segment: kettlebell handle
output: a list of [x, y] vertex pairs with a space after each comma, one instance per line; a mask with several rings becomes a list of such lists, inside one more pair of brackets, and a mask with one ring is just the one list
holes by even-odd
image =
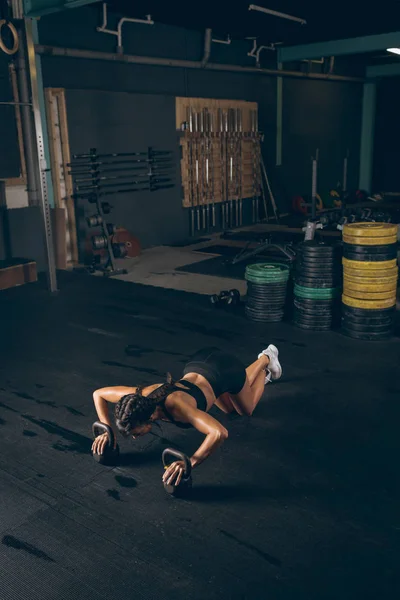
[[166, 458], [168, 455], [173, 457], [184, 462], [185, 467], [184, 478], [187, 479], [191, 476], [191, 471], [192, 467], [191, 466], [190, 459], [183, 453], [175, 449], [171, 448], [165, 448], [162, 454], [162, 460], [164, 467], [168, 467], [168, 462]]
[[95, 438], [104, 433], [106, 433], [108, 438], [108, 441], [111, 448], [114, 448], [115, 444], [115, 438], [114, 433], [111, 427], [108, 425], [99, 421], [97, 421], [93, 423], [92, 427], [92, 431], [93, 435]]

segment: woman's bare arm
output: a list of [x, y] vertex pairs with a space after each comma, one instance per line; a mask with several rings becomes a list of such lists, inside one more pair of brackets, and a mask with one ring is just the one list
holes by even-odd
[[[108, 402], [116, 404], [124, 395], [135, 393], [137, 389], [136, 387], [118, 386], [111, 387], [107, 387], [96, 390], [93, 394], [93, 398], [99, 421], [110, 426], [114, 432], [115, 444], [117, 443], [116, 431], [110, 419], [108, 406]], [[95, 439], [92, 446], [92, 452], [102, 455], [107, 442], [107, 434], [102, 434]]]
[[99, 421], [100, 421], [110, 426], [112, 426], [109, 416], [108, 406], [107, 402], [114, 403], [119, 402], [122, 397], [128, 394], [135, 394], [137, 387], [117, 386], [110, 387], [100, 388], [93, 393], [93, 398]]
[[200, 432], [206, 435], [206, 438], [190, 459], [192, 467], [196, 467], [209, 457], [228, 437], [228, 431], [214, 418], [205, 412], [191, 406], [183, 400], [178, 400], [174, 403], [173, 418], [189, 423]]

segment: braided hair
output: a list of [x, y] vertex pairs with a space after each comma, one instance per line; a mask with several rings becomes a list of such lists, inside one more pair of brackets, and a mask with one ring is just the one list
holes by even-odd
[[124, 395], [115, 406], [115, 415], [116, 425], [120, 433], [126, 437], [134, 427], [148, 423], [157, 406], [165, 403], [167, 397], [174, 389], [174, 383], [170, 374], [168, 373], [167, 378], [167, 382], [162, 385], [145, 397], [142, 393], [145, 386], [138, 387], [136, 393]]

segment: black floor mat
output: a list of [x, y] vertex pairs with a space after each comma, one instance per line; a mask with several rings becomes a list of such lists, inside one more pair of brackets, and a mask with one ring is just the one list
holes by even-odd
[[170, 245], [170, 247], [184, 247], [197, 244], [199, 243], [211, 241], [211, 238], [203, 237], [204, 238], [200, 238], [185, 240], [184, 241], [175, 243]]
[[246, 266], [250, 264], [261, 263], [266, 261], [288, 263], [280, 256], [270, 254], [272, 255], [267, 258], [259, 256], [251, 258], [245, 261], [233, 265], [228, 262], [226, 256], [222, 256], [208, 259], [197, 263], [193, 263], [177, 268], [176, 271], [221, 277], [237, 279], [243, 280]]
[[215, 246], [210, 246], [193, 250], [196, 252], [208, 254], [218, 254], [222, 256], [229, 257], [233, 257], [237, 255], [240, 251], [241, 247], [228, 246], [220, 245], [213, 245]]

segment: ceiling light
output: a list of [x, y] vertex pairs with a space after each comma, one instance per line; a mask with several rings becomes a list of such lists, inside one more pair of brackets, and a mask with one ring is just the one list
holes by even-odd
[[387, 51], [392, 53], [400, 55], [400, 48], [388, 48]]

